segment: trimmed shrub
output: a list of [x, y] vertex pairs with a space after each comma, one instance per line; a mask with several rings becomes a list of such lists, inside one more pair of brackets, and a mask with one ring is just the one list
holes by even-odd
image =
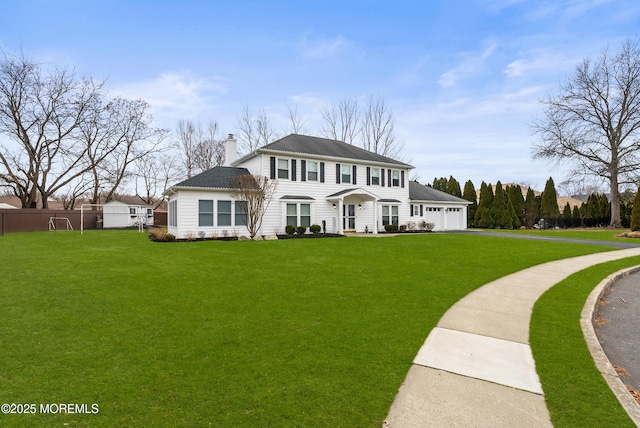
[[309, 227], [310, 232], [311, 232], [315, 234], [319, 233], [321, 230], [321, 226], [317, 224], [314, 224]]
[[292, 225], [288, 225], [285, 227], [285, 231], [287, 235], [293, 235], [295, 233], [296, 227]]
[[384, 226], [386, 232], [394, 232], [398, 230], [398, 226], [395, 224], [388, 224]]
[[167, 233], [166, 233], [165, 237], [165, 241], [170, 242], [171, 242], [175, 240], [175, 236], [173, 234]]
[[301, 235], [305, 234], [307, 227], [305, 226], [299, 226], [295, 229], [298, 234]]

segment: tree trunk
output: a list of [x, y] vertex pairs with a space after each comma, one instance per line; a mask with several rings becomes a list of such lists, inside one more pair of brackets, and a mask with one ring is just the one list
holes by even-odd
[[610, 227], [617, 228], [621, 228], [620, 207], [620, 196], [618, 186], [618, 179], [617, 174], [613, 173], [612, 172], [610, 182], [610, 190], [611, 216]]

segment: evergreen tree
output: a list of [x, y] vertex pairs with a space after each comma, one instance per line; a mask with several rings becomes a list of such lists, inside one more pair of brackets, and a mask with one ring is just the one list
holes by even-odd
[[434, 178], [433, 184], [432, 187], [437, 190], [444, 192], [446, 192], [448, 183], [446, 178], [444, 177], [440, 177], [442, 178]]
[[572, 221], [573, 227], [580, 227], [582, 223], [581, 215], [580, 214], [580, 210], [578, 206], [574, 206], [573, 208], [572, 215]]
[[554, 183], [553, 179], [550, 177], [547, 181], [544, 190], [541, 195], [540, 214], [541, 217], [547, 220], [560, 217], [560, 213], [557, 200], [557, 194]]
[[494, 223], [494, 227], [500, 228], [513, 229], [512, 217], [508, 209], [507, 202], [507, 196], [503, 190], [501, 182], [497, 181], [493, 203], [490, 210]]
[[633, 202], [633, 207], [631, 213], [630, 227], [631, 231], [636, 231], [640, 230], [640, 187], [636, 193], [635, 198]]
[[[505, 188], [509, 200], [512, 204], [514, 211], [518, 218], [518, 227], [525, 223], [524, 218], [524, 198], [522, 194], [522, 188], [518, 185], [512, 185]], [[515, 221], [514, 224], [515, 227]]]
[[528, 188], [526, 198], [524, 204], [524, 217], [525, 221], [524, 223], [527, 228], [532, 228], [535, 223], [537, 223], [540, 218], [540, 198], [535, 195], [534, 191], [530, 188]]
[[482, 228], [494, 228], [494, 222], [491, 213], [491, 206], [492, 206], [494, 197], [491, 185], [488, 185], [483, 181], [480, 188], [480, 196], [478, 206], [474, 218], [474, 226]]
[[471, 226], [474, 224], [474, 219], [477, 208], [478, 207], [476, 191], [472, 181], [468, 180], [465, 184], [463, 193], [462, 198], [472, 203], [468, 207], [468, 225]]
[[606, 195], [603, 193], [599, 195], [599, 199], [598, 204], [599, 202], [600, 223], [604, 225], [610, 224], [611, 220], [611, 204], [609, 200]]
[[452, 176], [450, 176], [447, 185], [446, 193], [450, 194], [457, 197], [462, 198], [462, 194], [459, 182]]
[[512, 224], [514, 229], [519, 229], [522, 225], [522, 224], [514, 208], [511, 200], [509, 198], [508, 203], [508, 210], [509, 214], [512, 219]]
[[567, 202], [563, 210], [562, 216], [563, 216], [564, 221], [564, 225], [567, 229], [573, 226], [572, 221], [572, 210], [570, 204]]

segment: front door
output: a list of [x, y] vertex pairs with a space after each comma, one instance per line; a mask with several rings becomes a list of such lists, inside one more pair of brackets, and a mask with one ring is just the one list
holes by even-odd
[[355, 205], [351, 204], [344, 204], [343, 207], [343, 230], [355, 230]]

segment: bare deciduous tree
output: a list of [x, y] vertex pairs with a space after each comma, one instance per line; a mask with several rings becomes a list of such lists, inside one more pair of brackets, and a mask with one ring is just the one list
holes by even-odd
[[357, 98], [344, 98], [336, 104], [334, 104], [328, 108], [321, 110], [321, 114], [324, 120], [324, 123], [321, 131], [322, 135], [328, 138], [345, 142], [349, 144], [355, 144], [356, 140], [362, 129], [360, 122], [361, 113], [359, 103]]
[[177, 144], [182, 155], [183, 164], [187, 177], [190, 178], [197, 173], [205, 171], [224, 163], [225, 150], [224, 145], [224, 140], [218, 138], [218, 125], [216, 121], [210, 121], [204, 130], [200, 123], [195, 123], [190, 120], [182, 119], [178, 122], [177, 133], [178, 140]]
[[245, 203], [246, 226], [252, 240], [261, 228], [264, 215], [270, 203], [276, 188], [276, 181], [267, 179], [269, 177], [247, 174], [239, 176], [235, 178], [231, 193], [232, 197], [238, 201]]
[[95, 203], [102, 199], [104, 203], [112, 200], [118, 191], [126, 182], [135, 178], [135, 172], [131, 170], [132, 165], [141, 159], [155, 152], [167, 135], [169, 131], [153, 127], [153, 118], [150, 112], [150, 105], [144, 100], [129, 100], [121, 98], [114, 98], [107, 106], [104, 111], [107, 116], [103, 124], [107, 138], [106, 145], [109, 149], [108, 154], [98, 161], [92, 160], [89, 167], [92, 174], [94, 186], [90, 202]]
[[240, 141], [240, 151], [245, 154], [253, 151], [272, 142], [277, 138], [277, 134], [274, 130], [272, 126], [269, 118], [264, 110], [255, 118], [247, 105], [244, 109], [238, 118], [236, 126], [239, 130], [238, 137]]
[[397, 140], [395, 133], [395, 125], [393, 116], [393, 112], [382, 97], [375, 98], [371, 97], [369, 99], [364, 112], [361, 136], [362, 144], [362, 148], [381, 155], [395, 159], [399, 157], [404, 147], [403, 143]]
[[152, 205], [155, 203], [157, 207], [162, 201], [159, 196], [168, 186], [170, 182], [178, 181], [179, 177], [176, 158], [171, 154], [163, 151], [159, 151], [140, 158], [136, 162], [136, 178], [135, 187], [136, 195], [147, 204]]
[[188, 178], [192, 178], [195, 165], [195, 148], [196, 150], [198, 136], [196, 126], [191, 120], [179, 119], [177, 127], [177, 132], [178, 144], [182, 157], [185, 171]]
[[551, 95], [542, 101], [544, 108], [544, 117], [531, 125], [542, 141], [533, 147], [533, 157], [549, 159], [558, 163], [568, 161], [573, 167], [572, 174], [597, 176], [608, 180], [611, 197], [611, 226], [619, 227], [621, 223], [619, 184], [637, 182], [640, 162], [640, 48], [637, 41], [627, 40], [617, 54], [612, 55], [606, 50], [596, 59], [586, 58], [577, 68], [575, 73], [561, 87], [558, 95]]
[[11, 57], [4, 55], [0, 60], [0, 132], [8, 137], [13, 144], [3, 144], [0, 148], [0, 179], [10, 186], [25, 208], [35, 208], [39, 193], [43, 209], [47, 208], [49, 197], [81, 176], [88, 170], [89, 164], [86, 160], [87, 146], [77, 142], [78, 126], [85, 121], [88, 110], [102, 98], [103, 82], [97, 82], [90, 78], [78, 78], [73, 70], [59, 69], [46, 73], [42, 66], [29, 60], [22, 55]]
[[225, 145], [223, 139], [218, 138], [218, 125], [216, 121], [210, 121], [207, 126], [206, 130], [197, 133], [200, 137], [195, 149], [194, 164], [198, 172], [206, 171], [216, 166], [224, 164], [225, 158]]
[[286, 103], [287, 111], [287, 117], [289, 121], [289, 126], [285, 132], [285, 134], [305, 134], [304, 125], [309, 120], [305, 117], [300, 115], [298, 111], [298, 106], [294, 105], [293, 107]]

